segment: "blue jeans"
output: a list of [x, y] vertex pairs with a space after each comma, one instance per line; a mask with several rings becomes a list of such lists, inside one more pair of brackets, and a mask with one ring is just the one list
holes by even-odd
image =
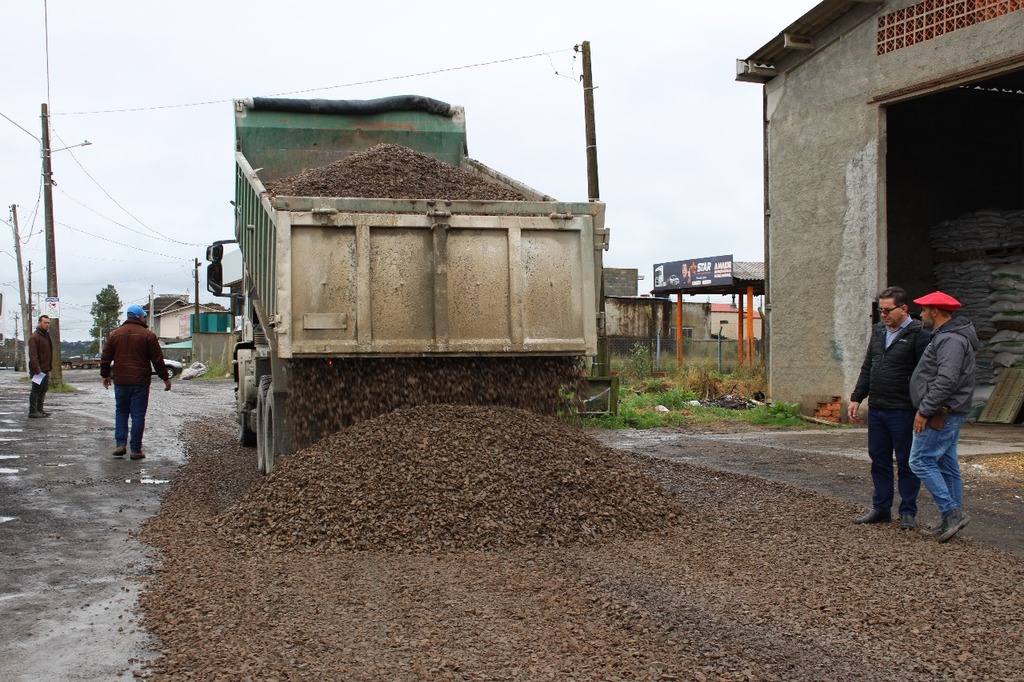
[[962, 507], [962, 479], [958, 460], [957, 443], [961, 427], [966, 419], [966, 413], [950, 413], [943, 429], [939, 432], [927, 426], [921, 434], [914, 434], [910, 458], [910, 467], [930, 492], [940, 511], [944, 515], [956, 508]]
[[917, 515], [917, 500], [921, 481], [910, 469], [910, 456], [913, 439], [913, 423], [916, 412], [912, 410], [874, 408], [868, 410], [868, 449], [872, 464], [871, 472], [874, 488], [872, 503], [874, 509], [887, 514], [891, 512], [894, 496], [893, 452], [895, 454], [900, 499], [899, 514]]
[[115, 443], [122, 446], [128, 444], [129, 431], [128, 427], [129, 415], [131, 419], [130, 449], [133, 453], [141, 451], [150, 389], [150, 385], [120, 385], [114, 384], [115, 400]]

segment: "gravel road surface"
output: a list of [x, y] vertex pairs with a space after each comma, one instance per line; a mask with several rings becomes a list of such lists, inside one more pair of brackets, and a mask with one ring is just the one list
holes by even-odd
[[24, 420], [28, 388], [11, 372], [0, 372], [0, 486], [0, 680], [186, 679], [521, 680], [551, 679], [724, 680], [1017, 680], [1024, 665], [1024, 603], [1019, 588], [1024, 571], [1021, 455], [1012, 426], [993, 437], [979, 431], [964, 460], [966, 505], [975, 520], [948, 545], [892, 526], [859, 527], [849, 523], [871, 491], [863, 430], [787, 433], [590, 432], [622, 453], [621, 466], [649, 475], [678, 503], [679, 515], [651, 531], [553, 547], [528, 543], [513, 547], [408, 553], [391, 549], [303, 551], [257, 540], [242, 546], [224, 532], [225, 520], [247, 511], [243, 503], [269, 482], [255, 474], [255, 454], [234, 445], [230, 382], [176, 382], [172, 392], [154, 391], [143, 462], [111, 459], [113, 398], [87, 370], [67, 374], [83, 391], [50, 397], [51, 420]]

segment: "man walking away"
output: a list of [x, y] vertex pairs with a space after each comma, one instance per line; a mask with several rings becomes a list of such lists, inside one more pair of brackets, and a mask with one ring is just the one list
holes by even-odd
[[859, 524], [890, 522], [894, 493], [893, 454], [896, 461], [900, 499], [899, 512], [901, 529], [916, 528], [917, 499], [921, 483], [909, 466], [915, 410], [910, 397], [910, 378], [928, 343], [931, 335], [920, 322], [911, 318], [907, 311], [907, 295], [904, 289], [894, 286], [879, 293], [878, 305], [881, 321], [874, 326], [856, 386], [850, 398], [848, 414], [851, 421], [860, 421], [860, 404], [868, 397], [868, 447], [874, 491], [871, 511], [853, 521]]
[[942, 520], [935, 533], [939, 542], [947, 542], [968, 524], [969, 518], [963, 511], [961, 474], [958, 461], [957, 444], [961, 428], [971, 407], [975, 382], [975, 354], [980, 345], [972, 322], [967, 317], [951, 315], [962, 306], [956, 299], [939, 290], [913, 301], [923, 307], [921, 315], [924, 326], [933, 332], [932, 338], [911, 378], [911, 398], [917, 410], [913, 425], [914, 435], [910, 458], [910, 467], [929, 490], [942, 515]]
[[48, 332], [50, 324], [50, 318], [46, 315], [41, 315], [38, 320], [38, 325], [29, 339], [29, 368], [31, 379], [30, 405], [29, 418], [51, 417], [50, 413], [44, 411], [44, 402], [49, 384], [49, 376], [52, 370], [52, 342]]
[[[130, 445], [130, 460], [143, 459], [142, 444], [152, 374], [153, 370], [164, 382], [165, 390], [171, 390], [171, 382], [156, 335], [146, 327], [146, 312], [140, 305], [131, 305], [126, 312], [126, 321], [110, 333], [103, 350], [100, 367], [104, 387], [108, 389], [113, 382], [115, 393], [115, 442], [114, 457], [123, 457], [126, 452], [126, 445]], [[131, 421], [130, 438], [129, 442], [129, 416]]]

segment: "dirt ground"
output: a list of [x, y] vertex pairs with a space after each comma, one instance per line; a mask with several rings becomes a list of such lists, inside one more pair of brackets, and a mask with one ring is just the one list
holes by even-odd
[[[541, 679], [784, 680], [1018, 679], [1024, 664], [1024, 605], [1019, 588], [1024, 571], [1024, 441], [1015, 427], [967, 427], [961, 444], [966, 504], [973, 520], [961, 536], [946, 545], [892, 526], [859, 527], [849, 521], [866, 507], [871, 492], [864, 429], [775, 432], [756, 429], [589, 432], [619, 450], [674, 495], [687, 510], [676, 525], [641, 538], [568, 547], [407, 555], [393, 552], [339, 552], [323, 555], [224, 545], [212, 524], [246, 491], [259, 484], [253, 451], [234, 446], [230, 382], [177, 382], [172, 393], [155, 392], [147, 428], [147, 460], [133, 463], [111, 459], [112, 398], [82, 369], [80, 393], [51, 397], [54, 420], [24, 420], [27, 391], [9, 372], [0, 372], [0, 655], [0, 680], [186, 679], [531, 680]], [[935, 507], [923, 492], [920, 506], [927, 522]]]

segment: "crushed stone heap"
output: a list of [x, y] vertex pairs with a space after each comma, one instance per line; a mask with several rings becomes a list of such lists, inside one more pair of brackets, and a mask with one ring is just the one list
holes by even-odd
[[526, 200], [526, 195], [499, 185], [467, 171], [447, 164], [403, 146], [381, 143], [325, 166], [307, 169], [293, 176], [266, 182], [265, 187], [271, 195], [310, 197], [348, 197], [371, 198], [517, 201]]
[[401, 410], [361, 422], [325, 438], [281, 461], [265, 480], [220, 517], [219, 525], [240, 544], [259, 537], [282, 549], [393, 550], [416, 553], [449, 550], [495, 549], [518, 546], [559, 546], [592, 542], [607, 537], [626, 538], [667, 527], [681, 511], [676, 501], [621, 454], [559, 420], [516, 408], [476, 406], [430, 405]]

